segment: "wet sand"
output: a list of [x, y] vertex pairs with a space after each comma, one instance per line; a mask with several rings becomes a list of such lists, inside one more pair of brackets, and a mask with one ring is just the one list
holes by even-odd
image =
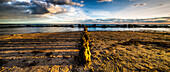
[[80, 72], [85, 71], [87, 72], [92, 71], [98, 72], [99, 71], [104, 71], [109, 72], [113, 71], [115, 72], [122, 71], [120, 72], [135, 71], [169, 71], [170, 63], [170, 33], [146, 32], [88, 32], [90, 39], [90, 45], [92, 56], [92, 62], [84, 66], [80, 66], [77, 59], [76, 59], [78, 55], [80, 46], [80, 40], [82, 33], [83, 32], [62, 32], [60, 33], [42, 33], [24, 34], [2, 35], [0, 35], [0, 57], [1, 67], [0, 71], [6, 72], [10, 71], [17, 72], [47, 72], [51, 71], [52, 72], [56, 72], [60, 71], [61, 72], [76, 71]]

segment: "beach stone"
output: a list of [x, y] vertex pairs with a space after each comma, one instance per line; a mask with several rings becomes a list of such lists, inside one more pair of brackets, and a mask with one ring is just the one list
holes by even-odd
[[16, 34], [12, 34], [12, 36], [16, 36]]
[[103, 54], [105, 53], [100, 51], [100, 52], [98, 53]]
[[113, 47], [108, 47], [107, 49], [111, 51], [113, 50]]
[[99, 57], [101, 57], [101, 55], [96, 55]]
[[107, 50], [102, 51], [106, 54], [108, 54], [110, 52]]

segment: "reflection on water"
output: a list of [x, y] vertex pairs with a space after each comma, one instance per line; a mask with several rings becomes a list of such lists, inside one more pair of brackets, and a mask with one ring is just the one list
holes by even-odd
[[[83, 31], [83, 28], [79, 28], [77, 27], [73, 28], [69, 27], [23, 27], [19, 28], [1, 28], [0, 30], [0, 34], [18, 34], [33, 33], [46, 33], [61, 32], [66, 32], [79, 31]], [[88, 28], [88, 31], [139, 31], [148, 30], [161, 31], [165, 31], [170, 32], [170, 28]]]
[[19, 34], [32, 33], [47, 33], [60, 32], [65, 32], [78, 31], [83, 31], [83, 28], [78, 28], [64, 27], [23, 27], [19, 28], [4, 28], [0, 29], [0, 34]]

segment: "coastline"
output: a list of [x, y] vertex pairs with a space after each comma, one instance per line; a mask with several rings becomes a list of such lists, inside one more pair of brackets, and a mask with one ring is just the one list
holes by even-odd
[[[76, 61], [76, 57], [78, 54], [78, 50], [82, 33], [83, 32], [68, 32], [46, 33], [36, 33], [22, 34], [0, 35], [0, 47], [1, 51], [0, 52], [1, 54], [0, 59], [3, 64], [1, 64], [2, 68], [1, 67], [0, 71], [15, 71], [13, 72], [22, 71], [45, 71], [43, 72], [50, 71], [54, 72], [57, 71], [111, 71], [156, 71], [154, 70], [161, 71], [168, 71], [169, 69], [170, 55], [170, 45], [170, 33], [168, 32], [160, 32], [144, 31], [140, 32], [126, 31], [97, 31], [93, 32], [88, 32], [90, 39], [90, 45], [92, 56], [92, 62], [84, 68], [84, 67], [78, 65]], [[13, 51], [12, 53], [9, 51]], [[21, 52], [24, 51], [26, 52]]]

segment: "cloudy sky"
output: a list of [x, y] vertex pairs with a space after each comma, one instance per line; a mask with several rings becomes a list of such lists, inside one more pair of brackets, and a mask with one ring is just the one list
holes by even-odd
[[170, 22], [170, 0], [0, 0], [0, 24], [21, 24], [25, 23], [30, 24], [28, 23], [41, 24], [45, 24], [50, 23], [48, 24], [68, 23], [125, 23], [144, 22]]

